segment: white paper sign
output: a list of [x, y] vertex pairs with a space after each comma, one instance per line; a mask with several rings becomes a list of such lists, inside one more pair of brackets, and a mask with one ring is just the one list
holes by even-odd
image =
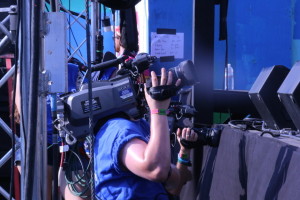
[[156, 57], [173, 56], [176, 58], [182, 59], [183, 58], [184, 50], [184, 33], [176, 33], [176, 35], [172, 34], [158, 34], [154, 32], [151, 32], [151, 55]]

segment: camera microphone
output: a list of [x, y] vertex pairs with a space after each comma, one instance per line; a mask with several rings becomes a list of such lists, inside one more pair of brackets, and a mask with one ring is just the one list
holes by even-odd
[[119, 58], [103, 62], [96, 65], [92, 66], [92, 72], [97, 71], [98, 71], [109, 68], [115, 66], [116, 66], [124, 62], [125, 62], [125, 60], [129, 57], [125, 55]]
[[[103, 70], [111, 67], [116, 66], [120, 64], [125, 62], [125, 60], [129, 57], [125, 55], [123, 56], [122, 57], [107, 61], [97, 64], [92, 66], [91, 69], [92, 72], [97, 71]], [[85, 65], [84, 68], [81, 70], [86, 71], [87, 69], [87, 68]]]

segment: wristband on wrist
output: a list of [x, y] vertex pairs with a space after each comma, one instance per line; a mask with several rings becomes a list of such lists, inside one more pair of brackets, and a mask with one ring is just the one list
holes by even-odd
[[150, 113], [151, 111], [151, 114], [165, 115], [169, 115], [167, 114], [169, 113], [167, 109], [151, 109]]
[[190, 160], [186, 160], [180, 157], [178, 153], [178, 158], [177, 162], [183, 165], [187, 166], [191, 166], [192, 165]]
[[178, 155], [181, 159], [185, 160], [189, 160], [189, 155], [184, 153], [179, 153]]

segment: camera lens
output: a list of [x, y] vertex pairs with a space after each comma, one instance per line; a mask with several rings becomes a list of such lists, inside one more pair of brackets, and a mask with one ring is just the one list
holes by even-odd
[[184, 60], [186, 61], [182, 61], [178, 66], [168, 69], [173, 72], [173, 80], [175, 84], [176, 80], [180, 78], [181, 80], [181, 87], [186, 86], [190, 86], [198, 82], [196, 72], [195, 66], [191, 60]]

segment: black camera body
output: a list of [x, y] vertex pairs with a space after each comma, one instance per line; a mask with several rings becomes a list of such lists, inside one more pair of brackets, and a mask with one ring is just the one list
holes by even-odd
[[[176, 132], [176, 129], [179, 128], [190, 127], [198, 136], [197, 140], [192, 142], [181, 138], [180, 142], [182, 145], [188, 149], [190, 149], [205, 145], [207, 145], [213, 147], [218, 147], [222, 131], [224, 127], [221, 125], [216, 124], [211, 127], [204, 127], [198, 128], [194, 127], [194, 125], [191, 120], [195, 115], [198, 111], [191, 105], [184, 104], [181, 102], [171, 102], [170, 111], [169, 115], [168, 116], [169, 120], [169, 124], [171, 132]], [[187, 92], [185, 91], [181, 95], [185, 94]], [[188, 89], [187, 91], [190, 92]]]
[[[121, 68], [118, 72], [118, 76], [109, 80], [103, 81], [96, 81], [92, 82], [92, 110], [93, 122], [96, 122], [101, 119], [119, 113], [125, 114], [131, 118], [142, 118], [148, 109], [144, 95], [144, 85], [138, 79], [141, 73], [150, 67], [151, 64], [155, 61], [156, 57], [150, 55], [145, 53], [140, 53], [133, 60], [125, 61], [127, 59], [120, 58], [95, 65], [92, 71], [101, 70], [120, 64]], [[61, 98], [64, 105], [65, 126], [72, 136], [78, 139], [86, 137], [90, 134], [89, 125], [90, 112], [89, 99], [89, 89], [87, 83], [81, 87], [79, 91], [65, 96]], [[173, 79], [181, 78], [184, 81], [182, 85], [183, 86], [188, 83], [190, 84], [194, 82], [195, 69], [192, 61], [183, 61], [176, 67], [169, 69], [174, 71], [173, 75]], [[165, 86], [151, 87], [147, 88], [147, 91], [153, 99], [159, 100], [163, 100], [175, 95], [180, 88], [181, 87], [166, 85]]]
[[[92, 83], [92, 98], [93, 120], [95, 122], [100, 119], [116, 113], [122, 112], [131, 117], [136, 118], [142, 116], [144, 108], [143, 108], [137, 93], [137, 87], [130, 76], [122, 76], [112, 80], [104, 81], [97, 81]], [[77, 139], [85, 137], [89, 134], [89, 117], [90, 113], [89, 102], [89, 98], [87, 85], [83, 85], [80, 91], [69, 95], [64, 101], [65, 113], [65, 117], [68, 119], [66, 125], [67, 128]]]

